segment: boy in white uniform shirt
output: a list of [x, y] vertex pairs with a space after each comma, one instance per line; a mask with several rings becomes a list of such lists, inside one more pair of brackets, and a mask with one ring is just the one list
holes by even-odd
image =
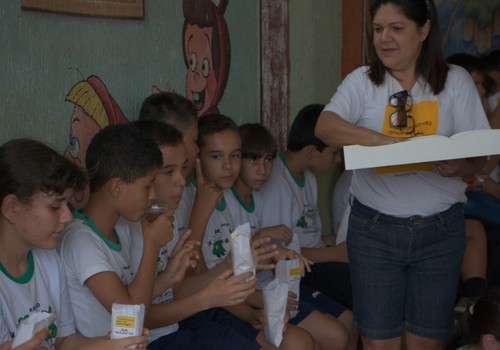
[[311, 273], [307, 273], [302, 282], [314, 289], [320, 291], [348, 308], [352, 308], [352, 296], [347, 258], [347, 251], [345, 243], [335, 246], [327, 246], [322, 239], [322, 227], [317, 205], [317, 182], [313, 171], [324, 172], [332, 170], [340, 161], [339, 150], [327, 146], [314, 136], [314, 129], [318, 117], [325, 105], [313, 104], [301, 109], [293, 122], [288, 136], [287, 151], [278, 154], [274, 162], [272, 174], [261, 190], [264, 202], [262, 221], [262, 226], [272, 226], [278, 224], [284, 224], [290, 227], [299, 238], [301, 254], [314, 263]]
[[[149, 349], [158, 350], [167, 348], [184, 349], [233, 349], [236, 343], [243, 349], [255, 349], [259, 347], [256, 342], [239, 334], [229, 327], [209, 319], [205, 314], [201, 313], [194, 320], [189, 320], [189, 325], [197, 324], [196, 328], [184, 326], [180, 328], [178, 323], [199, 312], [212, 308], [243, 302], [254, 289], [253, 283], [244, 283], [250, 275], [230, 276], [233, 269], [221, 267], [215, 271], [209, 272], [202, 279], [198, 276], [186, 277], [187, 269], [195, 267], [198, 257], [194, 248], [199, 242], [187, 241], [191, 231], [180, 233], [175, 220], [173, 239], [161, 248], [158, 257], [156, 275], [173, 274], [175, 283], [171, 288], [156, 291], [156, 296], [152, 303], [147, 323], [151, 328]], [[143, 131], [155, 141], [162, 153], [163, 165], [158, 174], [153, 185], [156, 194], [154, 202], [177, 210], [182, 198], [185, 182], [183, 171], [187, 162], [186, 154], [181, 132], [172, 126], [158, 121], [140, 120], [132, 123], [133, 126]], [[132, 237], [133, 245], [131, 271], [137, 271], [143, 252], [143, 239], [142, 232], [138, 231]], [[195, 286], [188, 292], [183, 291], [185, 281]]]
[[[241, 141], [238, 129], [234, 121], [224, 115], [216, 114], [203, 117], [199, 122], [198, 145], [200, 149], [200, 166], [197, 170], [196, 192], [190, 224], [194, 237], [199, 237], [202, 242], [202, 250], [206, 266], [199, 268], [199, 273], [204, 268], [216, 268], [217, 264], [224, 262], [230, 251], [229, 239], [231, 233], [236, 227], [225, 198], [231, 196], [231, 189], [238, 176], [241, 163]], [[265, 339], [264, 334], [261, 330], [265, 319], [261, 310], [253, 308], [244, 303], [226, 308], [226, 309], [254, 327], [257, 341], [264, 348], [273, 348]], [[284, 333], [280, 349], [310, 349], [314, 347], [314, 342], [310, 334], [299, 328], [289, 324]]]

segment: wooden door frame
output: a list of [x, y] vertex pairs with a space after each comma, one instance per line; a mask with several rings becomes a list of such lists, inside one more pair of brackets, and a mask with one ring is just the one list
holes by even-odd
[[[260, 122], [268, 128], [276, 138], [279, 149], [284, 149], [288, 132], [290, 104], [289, 98], [290, 60], [288, 0], [260, 0]], [[364, 30], [365, 17], [368, 0], [342, 0], [342, 30], [341, 73], [343, 78], [350, 72], [363, 64]]]

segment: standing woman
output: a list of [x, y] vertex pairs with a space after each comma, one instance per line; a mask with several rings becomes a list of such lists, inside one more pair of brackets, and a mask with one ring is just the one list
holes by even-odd
[[[474, 173], [485, 160], [477, 158], [354, 171], [351, 187], [351, 192], [354, 196], [347, 241], [353, 288], [355, 327], [360, 331], [365, 349], [400, 349], [404, 333], [407, 350], [422, 349], [439, 349], [453, 327], [453, 311], [457, 283], [465, 245], [465, 230], [463, 210], [465, 184], [460, 178]], [[456, 66], [448, 66], [443, 58], [440, 44], [436, 9], [432, 0], [372, 0], [370, 10], [373, 20], [370, 65], [356, 69], [344, 80], [319, 118], [316, 128], [317, 136], [330, 146], [339, 147], [354, 144], [369, 146], [383, 145], [422, 135], [439, 134], [449, 136], [462, 131], [489, 128], [475, 85], [466, 71]]]

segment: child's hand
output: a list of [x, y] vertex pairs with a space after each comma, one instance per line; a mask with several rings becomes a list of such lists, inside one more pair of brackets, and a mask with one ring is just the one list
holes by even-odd
[[247, 272], [237, 276], [234, 276], [232, 270], [226, 270], [207, 285], [203, 292], [207, 294], [206, 299], [209, 303], [208, 308], [217, 307], [223, 307], [235, 305], [243, 303], [255, 290], [257, 279], [254, 278], [247, 282], [245, 281], [252, 277], [252, 272]]
[[254, 237], [259, 238], [269, 237], [272, 239], [278, 240], [283, 242], [287, 245], [292, 241], [293, 233], [289, 227], [285, 225], [277, 225], [275, 226], [267, 227], [260, 230], [256, 233]]
[[210, 182], [206, 182], [203, 174], [201, 165], [199, 159], [196, 159], [196, 165], [195, 169], [197, 188], [196, 186], [195, 202], [199, 201], [202, 203], [206, 203], [207, 208], [210, 208], [210, 210], [213, 210], [222, 197], [223, 193], [222, 189], [218, 188], [215, 184]]
[[129, 346], [135, 345], [137, 349], [146, 349], [148, 344], [147, 336], [132, 336], [118, 339], [114, 339], [98, 340], [87, 345], [90, 346], [85, 346], [84, 349], [101, 350], [125, 350], [130, 349]]
[[159, 214], [151, 223], [147, 220], [142, 221], [142, 226], [144, 238], [145, 242], [150, 240], [154, 243], [156, 247], [161, 247], [167, 244], [173, 237], [173, 228], [174, 216], [175, 209], [169, 208], [165, 213]]
[[272, 240], [269, 237], [265, 238], [252, 240], [252, 248], [253, 258], [255, 263], [256, 269], [260, 270], [269, 269], [273, 269], [276, 265], [267, 263], [268, 259], [272, 258], [278, 254], [278, 247], [274, 244], [267, 244]]
[[188, 229], [180, 238], [175, 247], [170, 258], [165, 271], [160, 276], [165, 281], [166, 285], [165, 289], [183, 280], [186, 274], [187, 269], [192, 268], [196, 268], [198, 262], [200, 258], [200, 253], [196, 248], [200, 246], [200, 241], [188, 240], [188, 239], [192, 231]]
[[252, 311], [248, 318], [244, 320], [246, 321], [252, 325], [252, 327], [258, 330], [262, 330], [264, 326], [268, 322], [263, 309], [252, 309]]
[[291, 312], [292, 311], [296, 311], [298, 308], [299, 303], [297, 299], [297, 295], [291, 291], [288, 292], [287, 306], [287, 310]]
[[47, 337], [49, 334], [48, 329], [44, 329], [36, 334], [35, 336], [26, 342], [20, 345], [15, 348], [12, 348], [12, 341], [9, 341], [1, 345], [0, 346], [0, 350], [32, 350], [36, 348], [42, 350], [47, 348], [38, 348], [37, 346], [41, 344]]
[[305, 272], [311, 272], [311, 267], [314, 263], [302, 255], [290, 249], [282, 247], [278, 247], [278, 254], [273, 258], [276, 262], [280, 260], [288, 260], [299, 259], [301, 275], [301, 277], [305, 277]]

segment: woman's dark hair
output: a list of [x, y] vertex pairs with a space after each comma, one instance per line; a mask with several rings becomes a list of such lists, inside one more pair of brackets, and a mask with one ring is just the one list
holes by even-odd
[[445, 345], [444, 350], [454, 350], [466, 345], [481, 345], [482, 335], [491, 334], [500, 342], [500, 289], [488, 289], [485, 293], [477, 302], [475, 305], [466, 310], [458, 322], [453, 333]]
[[[445, 61], [441, 46], [439, 31], [438, 14], [435, 6], [433, 0], [372, 0], [370, 7], [370, 12], [372, 19], [381, 6], [387, 4], [392, 4], [400, 8], [405, 17], [415, 22], [419, 28], [424, 26], [429, 19], [430, 23], [430, 29], [427, 37], [422, 44], [422, 48], [416, 63], [416, 70], [425, 80], [430, 86], [434, 94], [439, 94], [444, 88], [449, 68]], [[377, 55], [373, 42], [373, 34], [371, 34], [369, 45], [369, 69], [368, 76], [375, 85], [380, 86], [384, 81], [385, 73], [387, 69]]]
[[16, 195], [21, 201], [28, 202], [34, 194], [41, 192], [60, 195], [68, 189], [83, 190], [86, 182], [85, 177], [82, 171], [76, 164], [65, 158], [49, 147], [41, 142], [29, 139], [14, 139], [3, 144], [0, 148], [0, 200], [3, 200], [7, 195], [12, 194]]
[[267, 155], [275, 159], [277, 152], [277, 145], [274, 137], [266, 127], [258, 123], [247, 123], [240, 126], [239, 130], [242, 142], [242, 158], [255, 159], [261, 158]]

